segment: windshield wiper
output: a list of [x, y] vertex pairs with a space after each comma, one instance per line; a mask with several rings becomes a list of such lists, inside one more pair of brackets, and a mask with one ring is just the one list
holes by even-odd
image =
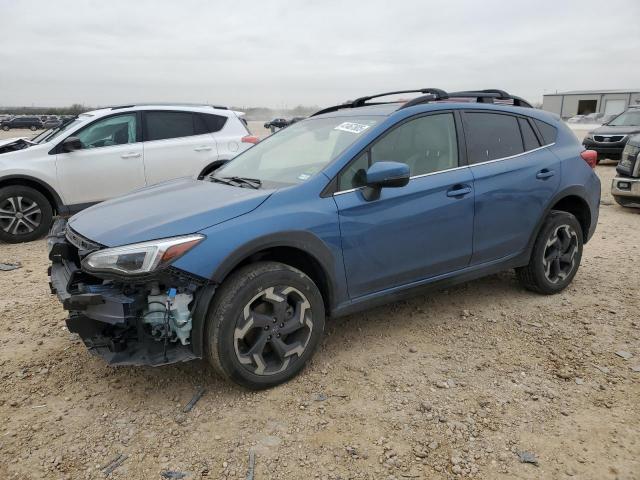
[[217, 177], [213, 175], [210, 175], [209, 178], [211, 181], [237, 187], [245, 188], [247, 187], [255, 189], [259, 189], [262, 183], [261, 180], [251, 178], [234, 176], [232, 177]]
[[262, 184], [262, 180], [245, 177], [232, 176], [234, 177], [222, 177], [226, 180], [231, 182], [235, 182], [241, 185], [245, 185], [251, 188], [259, 189]]
[[210, 175], [209, 178], [212, 182], [222, 183], [223, 184], [233, 186], [237, 186], [232, 182], [223, 178], [217, 177], [213, 176], [215, 175]]

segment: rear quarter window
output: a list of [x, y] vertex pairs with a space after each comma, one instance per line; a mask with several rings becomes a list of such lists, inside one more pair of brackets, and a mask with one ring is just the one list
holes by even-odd
[[557, 137], [557, 129], [553, 126], [547, 123], [540, 120], [534, 119], [535, 123], [539, 131], [542, 136], [544, 144], [547, 145], [555, 142]]
[[227, 121], [227, 117], [211, 114], [198, 114], [199, 117], [202, 123], [202, 127], [205, 131], [200, 133], [212, 133], [220, 131], [223, 128]]

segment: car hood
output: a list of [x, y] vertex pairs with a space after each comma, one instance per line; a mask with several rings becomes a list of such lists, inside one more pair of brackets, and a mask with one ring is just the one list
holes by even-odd
[[144, 188], [124, 196], [95, 205], [73, 216], [69, 221], [69, 226], [79, 234], [93, 241], [109, 247], [118, 246], [161, 238], [190, 234], [250, 212], [256, 208], [270, 196], [273, 190], [258, 190], [236, 187], [188, 178], [183, 178]]
[[13, 137], [15, 138], [3, 139], [0, 140], [0, 153], [8, 153], [15, 150], [10, 147], [18, 147], [23, 148], [29, 145], [34, 145], [28, 138], [24, 137]]
[[604, 125], [598, 128], [589, 133], [597, 135], [629, 134], [638, 133], [640, 132], [640, 126], [612, 126]]

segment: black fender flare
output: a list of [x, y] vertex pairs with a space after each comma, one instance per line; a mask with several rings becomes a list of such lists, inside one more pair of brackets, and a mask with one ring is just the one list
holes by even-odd
[[66, 212], [66, 208], [63, 201], [54, 188], [47, 183], [37, 178], [28, 175], [17, 174], [13, 175], [8, 175], [0, 177], [0, 188], [7, 180], [10, 185], [15, 185], [17, 180], [24, 180], [38, 185], [47, 192], [49, 196], [53, 199], [54, 203], [53, 207], [60, 213]]
[[199, 357], [204, 356], [204, 332], [208, 311], [214, 297], [215, 290], [235, 268], [248, 258], [262, 251], [274, 248], [294, 248], [302, 251], [314, 259], [323, 270], [329, 298], [327, 300], [332, 310], [335, 297], [335, 287], [333, 278], [334, 266], [334, 257], [328, 247], [314, 234], [304, 231], [284, 231], [253, 239], [235, 250], [219, 265], [211, 276], [209, 284], [198, 292], [192, 315], [192, 334], [191, 338], [193, 353]]
[[[566, 188], [556, 193], [548, 203], [543, 214], [538, 221], [531, 235], [525, 251], [523, 257], [528, 263], [536, 239], [543, 224], [554, 206], [562, 199], [571, 196], [579, 197], [586, 204], [590, 211], [590, 217], [593, 217], [589, 203], [586, 199], [587, 195], [586, 196], [587, 191], [583, 186], [575, 185]], [[583, 232], [585, 239], [589, 232]]]
[[306, 231], [283, 231], [254, 239], [241, 246], [228, 255], [225, 259], [216, 269], [211, 277], [211, 281], [219, 285], [233, 269], [245, 259], [261, 251], [278, 247], [285, 247], [295, 248], [303, 251], [315, 259], [324, 270], [328, 280], [331, 292], [333, 292], [333, 282], [330, 275], [334, 268], [334, 257], [329, 249], [318, 237], [311, 233]]

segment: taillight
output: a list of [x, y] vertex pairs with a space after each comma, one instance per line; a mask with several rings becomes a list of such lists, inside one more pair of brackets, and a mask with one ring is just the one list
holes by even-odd
[[257, 136], [249, 135], [250, 136], [245, 136], [240, 140], [244, 143], [246, 143], [257, 144], [260, 140]]
[[595, 168], [597, 164], [598, 154], [596, 151], [592, 150], [586, 150], [580, 153], [580, 155], [587, 163], [591, 168]]

